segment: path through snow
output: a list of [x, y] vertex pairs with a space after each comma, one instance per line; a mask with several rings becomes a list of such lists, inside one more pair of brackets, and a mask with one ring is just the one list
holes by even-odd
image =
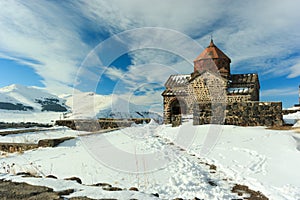
[[[252, 189], [260, 191], [271, 199], [286, 200], [300, 199], [300, 178], [296, 173], [300, 164], [299, 140], [297, 135], [291, 131], [281, 131], [267, 130], [263, 127], [250, 127], [222, 126], [211, 129], [214, 125], [192, 126], [190, 121], [183, 126], [174, 128], [169, 126], [152, 123], [145, 125], [139, 125], [120, 130], [102, 134], [82, 136], [72, 140], [64, 142], [55, 148], [45, 148], [29, 151], [22, 154], [9, 154], [1, 157], [2, 166], [11, 166], [9, 173], [13, 174], [24, 171], [30, 171], [44, 177], [50, 174], [60, 178], [56, 181], [43, 178], [38, 179], [30, 178], [25, 179], [20, 177], [4, 175], [0, 177], [37, 184], [45, 185], [58, 190], [72, 187], [77, 188], [75, 192], [68, 197], [85, 195], [91, 198], [112, 198], [125, 199], [129, 197], [137, 197], [147, 199], [152, 199], [151, 193], [159, 193], [161, 199], [179, 198], [227, 199], [238, 198], [236, 194], [231, 193], [231, 189], [235, 183], [247, 185]], [[109, 183], [117, 187], [128, 189], [133, 186], [139, 188], [140, 192], [136, 193], [126, 190], [121, 193], [113, 192], [108, 193], [98, 188], [96, 193], [90, 185], [101, 182]], [[209, 152], [205, 157], [201, 153], [205, 139], [211, 130], [220, 130]], [[80, 185], [64, 181], [63, 179], [74, 176], [79, 177], [85, 185]], [[79, 135], [76, 131], [68, 130], [63, 132], [55, 131], [54, 135], [67, 133], [71, 135]], [[26, 137], [31, 140], [35, 140], [33, 134], [29, 136], [24, 134], [19, 137]], [[6, 136], [0, 138], [0, 140], [9, 140]], [[7, 173], [2, 167], [0, 173]], [[215, 165], [218, 170], [213, 170]], [[15, 141], [20, 139], [14, 137]]]

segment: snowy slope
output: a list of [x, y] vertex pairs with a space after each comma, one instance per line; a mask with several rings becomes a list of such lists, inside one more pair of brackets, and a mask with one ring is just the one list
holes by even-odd
[[6, 87], [0, 88], [0, 122], [16, 122], [14, 123], [23, 122], [51, 123], [52, 123], [56, 120], [62, 118], [63, 113], [69, 109], [65, 104], [65, 100], [60, 98], [55, 95], [51, 94], [44, 89], [19, 85], [14, 84]]
[[127, 118], [151, 118], [155, 119], [160, 122], [163, 120], [160, 114], [150, 111], [148, 107], [139, 105], [135, 105], [128, 100], [122, 98], [116, 95], [100, 95], [90, 92], [88, 93], [77, 93], [73, 95], [66, 97], [66, 105], [72, 108], [72, 113], [67, 117], [74, 118], [114, 118], [118, 119]]
[[288, 114], [289, 115], [284, 115], [283, 118], [285, 123], [290, 124], [294, 124], [298, 121], [300, 121], [300, 111], [297, 111], [299, 112]]
[[[300, 176], [297, 172], [300, 165], [300, 134], [292, 131], [286, 131], [268, 130], [263, 127], [248, 127], [208, 125], [194, 127], [196, 134], [193, 138], [193, 142], [188, 146], [188, 151], [196, 155], [201, 156], [201, 151], [206, 138], [209, 134], [213, 134], [211, 130], [219, 128], [220, 134], [208, 155], [205, 156], [212, 162], [230, 178], [234, 179], [238, 183], [247, 185], [251, 188], [263, 192], [269, 199], [280, 200], [291, 200], [300, 199]], [[181, 146], [186, 146], [186, 140], [178, 140], [177, 135], [173, 133], [168, 129], [163, 128], [160, 134], [175, 142]]]
[[[210, 153], [206, 155], [199, 154], [207, 136], [215, 125], [192, 126], [191, 122], [186, 123], [179, 127], [174, 128], [166, 125], [159, 125], [152, 122], [147, 125], [141, 125], [103, 134], [98, 134], [86, 136], [80, 136], [73, 140], [67, 141], [55, 148], [42, 148], [20, 154], [7, 154], [1, 157], [1, 161], [0, 177], [17, 181], [24, 181], [31, 184], [44, 185], [59, 190], [75, 188], [75, 192], [68, 197], [81, 196], [87, 196], [91, 198], [144, 199], [158, 199], [149, 194], [158, 193], [161, 199], [172, 199], [176, 198], [191, 199], [195, 197], [202, 199], [220, 200], [227, 199], [242, 199], [236, 194], [231, 193], [231, 189], [235, 183], [244, 184], [255, 190], [259, 190], [271, 200], [291, 200], [300, 199], [300, 176], [298, 170], [300, 163], [300, 135], [291, 131], [267, 130], [263, 127], [252, 127], [220, 126], [221, 133]], [[99, 188], [88, 186], [99, 182], [112, 184], [117, 187], [128, 189], [118, 192], [107, 192]], [[21, 178], [17, 176], [9, 176], [24, 171], [35, 173], [43, 178]], [[74, 176], [79, 177], [84, 185], [62, 180]], [[35, 142], [34, 135], [29, 137], [29, 133], [14, 137], [25, 137]], [[205, 162], [216, 165], [216, 171], [211, 172], [210, 167], [204, 164]], [[137, 187], [140, 192], [133, 193], [127, 190], [131, 187]], [[44, 178], [50, 174], [56, 176], [58, 180]], [[76, 132], [68, 130], [68, 134], [76, 136]], [[191, 132], [197, 133], [190, 141]], [[56, 131], [53, 135], [57, 136], [60, 133]], [[6, 141], [5, 137], [0, 138], [0, 140]], [[13, 138], [17, 141], [21, 139]], [[48, 136], [52, 133], [48, 132]]]
[[[13, 84], [4, 88], [0, 88], [0, 109], [3, 110], [9, 110], [32, 111], [36, 112], [41, 111], [52, 111], [63, 112], [68, 111], [65, 105], [65, 100], [61, 99], [58, 97], [45, 91], [44, 89]], [[25, 109], [18, 109], [12, 105], [19, 105]], [[1, 106], [2, 102], [2, 108]]]
[[[73, 118], [125, 118], [152, 118], [159, 122], [162, 122], [162, 118], [160, 114], [153, 112], [149, 112], [148, 107], [136, 105], [116, 95], [99, 95], [91, 92], [87, 93], [76, 93], [72, 95], [68, 94], [58, 96], [51, 94], [44, 89], [19, 85], [14, 84], [0, 89], [0, 121], [9, 122], [27, 122], [25, 121], [47, 123], [64, 117]], [[49, 112], [41, 112], [43, 111], [51, 111]], [[69, 113], [66, 115], [62, 113]]]

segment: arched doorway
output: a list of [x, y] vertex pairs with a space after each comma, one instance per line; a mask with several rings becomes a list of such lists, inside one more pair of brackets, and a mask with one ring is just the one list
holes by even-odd
[[180, 101], [177, 99], [176, 99], [173, 101], [172, 102], [170, 106], [171, 110], [171, 114], [174, 115], [186, 114], [187, 110], [187, 107], [185, 102], [184, 101]]
[[174, 126], [179, 126], [181, 123], [182, 119], [182, 115], [185, 115], [187, 112], [187, 106], [185, 102], [181, 100], [175, 99], [175, 100], [171, 102], [170, 106], [171, 122], [173, 125]]

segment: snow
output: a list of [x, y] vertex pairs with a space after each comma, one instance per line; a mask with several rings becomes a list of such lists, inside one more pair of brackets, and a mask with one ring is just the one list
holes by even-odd
[[[254, 190], [260, 191], [270, 199], [281, 200], [291, 200], [300, 199], [300, 176], [298, 172], [300, 164], [300, 134], [293, 131], [268, 130], [263, 127], [245, 127], [218, 125], [210, 125], [192, 126], [191, 116], [186, 116], [183, 125], [179, 127], [172, 127], [168, 125], [160, 125], [152, 120], [149, 124], [137, 125], [120, 130], [103, 133], [87, 134], [61, 127], [48, 128], [42, 131], [0, 136], [0, 142], [29, 143], [37, 143], [40, 139], [67, 137], [75, 137], [54, 148], [40, 148], [22, 153], [10, 153], [0, 152], [0, 179], [5, 179], [50, 187], [57, 191], [73, 188], [75, 192], [65, 197], [86, 196], [91, 198], [144, 199], [159, 199], [150, 194], [158, 193], [161, 199], [183, 198], [190, 199], [197, 197], [201, 199], [235, 199], [242, 198], [230, 192], [235, 183], [247, 185]], [[147, 107], [133, 104], [119, 96], [111, 95], [98, 95], [94, 93], [81, 93], [57, 97], [41, 89], [16, 85], [0, 88], [0, 102], [21, 103], [25, 105], [34, 107], [35, 111], [16, 111], [0, 110], [0, 121], [11, 122], [27, 122], [50, 123], [63, 117], [63, 113], [49, 112], [40, 112], [40, 105], [36, 104], [35, 99], [40, 98], [57, 98], [61, 102], [72, 108], [72, 112], [67, 115], [72, 118], [109, 117], [120, 118], [136, 118], [140, 117], [161, 118], [157, 113], [150, 112]], [[300, 112], [283, 116], [285, 121], [294, 124], [294, 127], [300, 127]], [[97, 183], [107, 183], [126, 190], [111, 192], [91, 185]], [[15, 175], [19, 172], [30, 172], [43, 178], [25, 178]], [[84, 184], [79, 184], [73, 181], [63, 180], [70, 177], [79, 177]], [[216, 172], [212, 173], [207, 164], [214, 164], [217, 168]], [[57, 176], [58, 180], [46, 178], [47, 174]], [[137, 187], [139, 192], [129, 191], [129, 187]], [[211, 182], [217, 185], [212, 187]]]
[[289, 124], [293, 124], [298, 123], [296, 122], [300, 120], [300, 111], [297, 111], [299, 112], [289, 114], [287, 115], [283, 115], [283, 119], [285, 123]]
[[[39, 129], [43, 131], [39, 131], [29, 132], [18, 134], [11, 134], [4, 136], [0, 136], [0, 141], [6, 143], [35, 143], [37, 144], [39, 140], [46, 139], [50, 139], [66, 137], [75, 137], [80, 133], [75, 131], [69, 129], [65, 127], [55, 127], [53, 128], [47, 128]], [[3, 129], [5, 130], [0, 130], [0, 133], [7, 130], [8, 129]], [[15, 129], [18, 130], [23, 130], [21, 129]], [[81, 135], [83, 133], [81, 132], [80, 132]], [[23, 129], [26, 130], [26, 128]]]
[[[87, 136], [79, 136], [77, 131], [60, 129], [38, 134], [29, 132], [26, 137], [33, 141], [34, 138], [55, 137], [59, 135], [72, 135], [77, 137], [72, 140], [66, 141], [55, 148], [42, 148], [25, 152], [21, 154], [16, 153], [3, 155], [1, 159], [2, 165], [10, 166], [15, 163], [7, 175], [2, 166], [0, 172], [4, 173], [0, 178], [10, 179], [14, 181], [25, 181], [32, 184], [43, 185], [59, 190], [70, 188], [75, 188], [75, 192], [67, 197], [71, 197], [83, 195], [93, 198], [109, 198], [128, 199], [132, 198], [145, 199], [157, 199], [150, 193], [158, 193], [161, 199], [170, 199], [178, 197], [191, 200], [195, 197], [206, 199], [229, 199], [240, 198], [235, 194], [231, 193], [231, 189], [235, 183], [244, 184], [255, 190], [259, 190], [270, 199], [287, 200], [300, 199], [300, 176], [297, 172], [300, 164], [300, 135], [292, 131], [267, 130], [263, 127], [246, 127], [210, 125], [193, 126], [191, 121], [185, 123], [181, 126], [174, 128], [168, 125], [159, 125], [152, 121], [146, 125], [139, 125], [116, 131], [100, 134], [95, 134]], [[112, 184], [114, 186], [128, 189], [118, 192], [106, 191], [88, 185], [94, 184], [99, 182]], [[218, 130], [219, 134], [207, 153], [203, 153], [206, 139], [212, 130]], [[33, 171], [44, 178], [24, 178], [11, 175], [22, 171]], [[84, 185], [62, 179], [74, 176], [79, 177]], [[217, 165], [216, 173], [210, 173], [209, 167], [205, 163]], [[50, 174], [57, 176], [58, 180], [47, 179], [43, 177]], [[140, 192], [127, 191], [132, 186], [137, 187]], [[0, 137], [0, 141], [8, 141], [9, 136]], [[25, 137], [24, 134], [14, 135], [15, 139]], [[216, 183], [216, 187], [209, 185], [209, 181]]]
[[171, 76], [172, 80], [176, 82], [178, 84], [183, 84], [187, 82], [187, 81], [191, 76], [192, 75], [179, 74], [177, 75], [175, 75]]
[[85, 118], [114, 118], [118, 119], [131, 118], [152, 118], [158, 121], [162, 121], [161, 115], [157, 113], [152, 111], [146, 106], [137, 105], [132, 103], [128, 100], [122, 98], [122, 97], [115, 95], [101, 95], [89, 92], [87, 93], [76, 93], [66, 98], [66, 105], [72, 108], [72, 112], [67, 116], [70, 118], [80, 119]]
[[241, 87], [242, 88], [228, 88], [227, 92], [228, 91], [230, 93], [245, 93], [249, 92], [249, 88], [245, 88]]
[[[23, 111], [13, 110], [8, 110], [0, 109], [0, 121], [7, 122], [27, 122], [48, 123], [52, 123], [56, 120], [65, 118], [66, 117], [74, 119], [99, 118], [153, 118], [160, 122], [162, 122], [161, 114], [154, 112], [148, 107], [134, 104], [127, 100], [115, 95], [99, 95], [92, 92], [87, 92], [85, 93], [79, 92], [72, 94], [66, 94], [58, 96], [51, 94], [44, 89], [19, 85], [14, 84], [0, 89], [0, 102], [16, 104], [20, 103], [26, 106], [30, 106], [34, 108], [34, 110]], [[57, 99], [60, 105], [66, 105], [68, 109], [67, 113], [59, 112], [53, 112], [45, 111], [43, 113], [41, 105], [35, 101], [39, 100], [43, 100], [47, 98]]]
[[298, 118], [297, 122], [293, 125], [293, 128], [299, 128], [300, 126], [300, 120]]
[[43, 89], [35, 87], [25, 86], [14, 84], [9, 86], [1, 88], [0, 89], [0, 102], [6, 102], [15, 104], [18, 103], [24, 104], [24, 105], [33, 107], [35, 110], [40, 111], [41, 109], [41, 105], [36, 102], [36, 100], [48, 98], [52, 98], [56, 99], [60, 101], [60, 103], [64, 103], [64, 100], [59, 98], [56, 96], [47, 92], [45, 89]]
[[[291, 131], [277, 131], [267, 130], [262, 127], [250, 127], [222, 126], [222, 132], [212, 151], [206, 156], [211, 160], [229, 176], [234, 179], [239, 183], [245, 184], [256, 190], [260, 190], [271, 199], [299, 199], [300, 195], [300, 177], [297, 173], [297, 169], [300, 164], [299, 141], [300, 136]], [[194, 143], [190, 146], [189, 151], [199, 155], [204, 141], [203, 135], [197, 135], [194, 139]], [[209, 133], [209, 129], [212, 125], [201, 126], [201, 131], [205, 133]], [[162, 133], [169, 138], [173, 138], [175, 136], [166, 132]]]
[[300, 109], [300, 105], [296, 105], [294, 106], [286, 109], [289, 110], [294, 110], [299, 111]]
[[0, 121], [3, 122], [13, 123], [12, 122], [18, 123], [23, 122], [32, 122], [48, 124], [54, 124], [55, 120], [62, 119], [63, 117], [63, 113], [57, 112], [46, 112], [24, 111], [14, 111], [4, 110], [0, 110]]

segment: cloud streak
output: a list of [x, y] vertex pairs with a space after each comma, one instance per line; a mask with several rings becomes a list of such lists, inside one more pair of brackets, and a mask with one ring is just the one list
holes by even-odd
[[[233, 61], [232, 66], [233, 72], [241, 73], [248, 72], [258, 72], [268, 78], [283, 76], [291, 79], [300, 77], [300, 57], [299, 53], [300, 29], [299, 13], [300, 2], [292, 0], [282, 1], [277, 0], [255, 1], [225, 1], [218, 0], [206, 1], [202, 0], [176, 1], [170, 0], [162, 1], [120, 0], [86, 1], [81, 0], [77, 1], [66, 1], [59, 3], [52, 1], [1, 1], [0, 5], [3, 9], [0, 14], [0, 57], [27, 65], [43, 78], [43, 84], [49, 89], [58, 93], [70, 92], [72, 85], [82, 82], [95, 84], [103, 73], [112, 80], [118, 82], [115, 89], [121, 94], [129, 94], [135, 90], [137, 86], [149, 83], [163, 84], [170, 74], [189, 73], [193, 71], [192, 61], [202, 49], [190, 49], [170, 34], [166, 33], [163, 37], [160, 33], [149, 35], [133, 35], [128, 37], [128, 43], [123, 43], [125, 49], [131, 58], [133, 65], [120, 68], [114, 67], [107, 68], [107, 63], [94, 56], [88, 68], [81, 70], [81, 73], [76, 73], [91, 49], [108, 37], [126, 30], [143, 27], [162, 27], [176, 30], [189, 36], [200, 44], [206, 46], [209, 41], [209, 36], [212, 32], [216, 43]], [[156, 85], [149, 85], [144, 97], [139, 96], [140, 102], [145, 102], [146, 95], [151, 96], [152, 103], [157, 102], [161, 97], [156, 96], [152, 98], [153, 95], [160, 95]], [[149, 46], [161, 37], [161, 45], [167, 47], [164, 49], [144, 49], [145, 46]], [[171, 52], [163, 52], [169, 49], [170, 45], [175, 45], [183, 52], [194, 52], [184, 56], [178, 55], [175, 50]], [[263, 95], [270, 95], [272, 91], [264, 91]], [[129, 51], [134, 47], [141, 45], [133, 51]], [[93, 79], [89, 83], [88, 76]], [[92, 89], [95, 87], [86, 87]]]
[[293, 96], [298, 94], [298, 91], [293, 88], [280, 88], [278, 89], [273, 89], [263, 90], [261, 93], [261, 94], [263, 97], [280, 96]]
[[[1, 30], [0, 37], [0, 50], [3, 58], [9, 57], [17, 62], [31, 66], [43, 79], [43, 84], [49, 89], [59, 93], [70, 86], [73, 81], [79, 61], [85, 53], [88, 48], [85, 44], [81, 42], [77, 25], [74, 20], [66, 19], [67, 10], [51, 1], [28, 2], [20, 1], [2, 1], [0, 5], [3, 8], [0, 15], [0, 26]], [[37, 62], [31, 62], [27, 60], [33, 60]]]

